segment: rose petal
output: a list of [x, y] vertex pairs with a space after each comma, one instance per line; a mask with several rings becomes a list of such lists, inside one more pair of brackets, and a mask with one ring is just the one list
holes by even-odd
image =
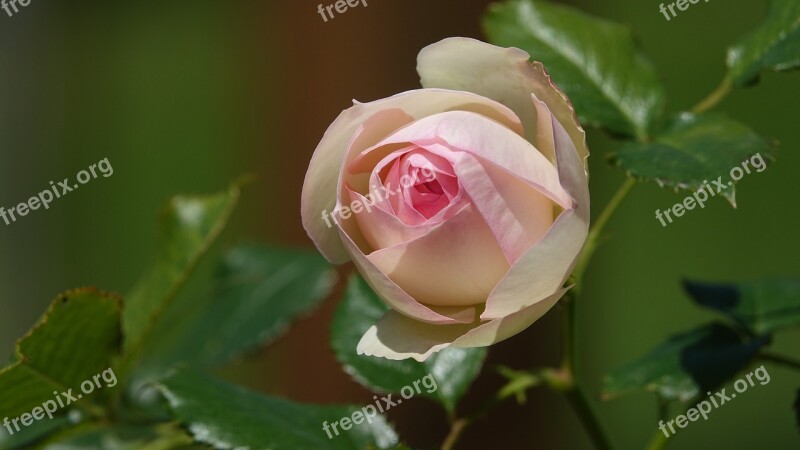
[[[462, 90], [485, 96], [509, 106], [521, 119], [527, 137], [532, 140], [537, 136], [537, 110], [529, 99], [532, 92], [548, 106], [558, 121], [563, 124], [577, 149], [587, 172], [586, 159], [589, 153], [585, 141], [585, 134], [577, 119], [573, 108], [567, 97], [555, 86], [541, 64], [537, 62], [531, 63], [529, 54], [517, 48], [502, 48], [470, 38], [448, 38], [424, 48], [419, 52], [417, 68], [423, 87]], [[540, 146], [538, 142], [533, 142], [543, 153], [551, 150], [546, 146]], [[544, 153], [553, 162], [554, 153]]]
[[469, 308], [435, 308], [426, 306], [414, 299], [379, 269], [364, 255], [353, 241], [345, 232], [340, 230], [340, 236], [353, 260], [356, 267], [373, 290], [394, 310], [418, 321], [436, 324], [468, 323], [470, 314], [464, 314]]
[[[535, 143], [536, 147], [546, 155], [555, 155], [555, 148], [553, 126], [552, 127], [553, 116], [546, 104], [538, 99], [535, 94], [531, 94], [531, 98], [537, 112], [537, 121]], [[557, 162], [553, 159], [554, 164]]]
[[589, 227], [589, 202], [588, 181], [582, 167], [581, 161], [568, 134], [553, 117], [554, 138], [559, 175], [566, 191], [575, 199], [575, 209], [565, 210], [556, 220], [548, 234], [536, 245], [523, 255], [489, 296], [485, 310], [480, 317], [485, 320], [503, 317], [536, 303], [563, 285], [570, 273], [585, 242]]
[[463, 306], [483, 303], [497, 283], [508, 271], [509, 266], [497, 242], [479, 212], [468, 203], [454, 216], [433, 228], [426, 234], [414, 240], [392, 247], [380, 249], [366, 256], [381, 272], [387, 275], [417, 301], [427, 304], [442, 306]]
[[365, 205], [365, 208], [354, 216], [362, 233], [369, 244], [369, 249], [362, 249], [366, 255], [376, 249], [394, 246], [426, 234], [433, 225], [427, 223], [417, 226], [409, 226], [400, 221], [395, 215], [380, 208], [370, 206], [366, 198], [360, 194], [350, 190], [351, 205], [358, 204]]
[[[370, 186], [376, 186], [372, 189], [377, 188], [378, 183], [372, 177], [370, 173], [361, 173], [350, 170], [355, 158], [363, 151], [400, 128], [412, 122], [414, 118], [397, 108], [378, 111], [368, 118], [359, 126], [349, 144], [348, 149], [339, 172], [339, 179], [340, 195], [338, 199], [347, 198], [345, 190], [347, 186], [361, 193], [366, 193], [370, 190]], [[372, 152], [372, 157], [387, 159], [392, 155], [396, 158], [405, 153], [417, 147], [407, 145], [402, 148], [395, 148], [398, 146], [385, 146], [380, 151]], [[383, 168], [377, 158], [371, 165]]]
[[404, 223], [413, 226], [421, 225], [426, 222], [427, 218], [417, 211], [403, 194], [400, 180], [402, 176], [399, 161], [395, 161], [391, 166], [387, 175], [384, 183], [387, 188], [393, 195], [389, 198], [389, 202], [395, 215]]
[[463, 151], [455, 167], [463, 188], [488, 225], [510, 265], [514, 265], [521, 256], [544, 237], [553, 223], [554, 203], [534, 188], [490, 163], [482, 163], [480, 159]]
[[357, 353], [372, 356], [381, 357], [393, 360], [401, 360], [411, 358], [421, 362], [425, 360], [435, 353], [451, 345], [464, 348], [489, 346], [513, 336], [524, 330], [550, 310], [555, 303], [563, 296], [567, 289], [562, 289], [544, 300], [523, 310], [504, 318], [478, 323], [463, 325], [432, 325], [413, 320], [393, 311], [388, 311], [379, 322], [368, 329], [357, 345]]
[[303, 186], [301, 207], [303, 226], [312, 240], [323, 255], [333, 263], [345, 263], [349, 258], [344, 244], [338, 236], [338, 231], [327, 226], [321, 216], [322, 211], [332, 211], [336, 205], [339, 188], [339, 177], [348, 147], [356, 131], [367, 118], [382, 110], [399, 108], [412, 117], [416, 119], [443, 111], [461, 108], [477, 112], [512, 127], [515, 122], [519, 125], [519, 119], [506, 107], [488, 99], [472, 93], [435, 89], [423, 89], [403, 93], [384, 99], [364, 104], [357, 103], [341, 113], [329, 127], [315, 151], [308, 168]]
[[[427, 234], [431, 228], [456, 214], [465, 203], [465, 199], [461, 193], [451, 200], [450, 205], [440, 211], [435, 215], [422, 224], [415, 226], [408, 225], [399, 220], [394, 214], [384, 209], [371, 205], [372, 201], [368, 201], [364, 196], [351, 190], [347, 190], [351, 200], [350, 204], [351, 210], [354, 204], [361, 204], [361, 212], [353, 214], [350, 219], [357, 221], [358, 225], [358, 233], [364, 236], [368, 246], [358, 245], [364, 254], [370, 253], [375, 249], [385, 248], [395, 246]], [[350, 228], [345, 228], [349, 235]], [[339, 223], [348, 223], [346, 220]]]

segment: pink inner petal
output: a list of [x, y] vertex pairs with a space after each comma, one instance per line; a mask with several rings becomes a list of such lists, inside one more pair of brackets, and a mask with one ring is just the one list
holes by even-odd
[[411, 144], [387, 154], [374, 168], [370, 177], [370, 184], [373, 190], [380, 186], [381, 195], [376, 204], [379, 208], [394, 215], [408, 226], [416, 226], [433, 221], [443, 220], [451, 206], [463, 203], [463, 199], [460, 195], [461, 188], [450, 160]]

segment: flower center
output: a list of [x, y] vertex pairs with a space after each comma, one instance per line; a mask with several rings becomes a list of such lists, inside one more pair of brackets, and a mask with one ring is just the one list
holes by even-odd
[[384, 165], [380, 177], [383, 184], [397, 194], [389, 197], [390, 204], [398, 218], [408, 225], [418, 225], [433, 219], [437, 221], [444, 218], [445, 210], [459, 198], [460, 186], [452, 165], [448, 160], [419, 147], [415, 147], [399, 155], [393, 155], [393, 160]]

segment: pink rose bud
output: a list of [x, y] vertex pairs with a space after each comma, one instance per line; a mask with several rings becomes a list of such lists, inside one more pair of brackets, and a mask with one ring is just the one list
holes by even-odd
[[412, 358], [421, 361], [445, 347], [485, 347], [519, 333], [543, 315], [566, 293], [563, 288], [588, 234], [589, 210], [585, 135], [566, 96], [552, 82], [540, 63], [530, 63], [528, 54], [516, 48], [501, 48], [471, 39], [451, 38], [424, 48], [417, 57], [423, 88], [346, 109], [329, 127], [313, 156], [303, 186], [302, 211], [303, 225], [321, 253], [334, 264], [352, 260], [367, 282], [392, 310], [365, 333], [358, 346], [358, 353], [394, 359]]

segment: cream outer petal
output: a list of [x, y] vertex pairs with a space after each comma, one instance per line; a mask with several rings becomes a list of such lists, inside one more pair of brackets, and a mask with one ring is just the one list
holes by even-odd
[[357, 353], [365, 355], [397, 360], [412, 358], [420, 362], [424, 361], [433, 354], [449, 346], [468, 348], [489, 346], [513, 336], [524, 330], [550, 310], [568, 289], [562, 289], [544, 300], [506, 317], [474, 324], [440, 325], [432, 325], [410, 319], [393, 311], [388, 311], [379, 322], [368, 329], [357, 345]]
[[[353, 241], [344, 231], [340, 231], [340, 236], [348, 251], [352, 255], [354, 264], [372, 289], [394, 310], [416, 320], [433, 324], [443, 324], [468, 323], [474, 320], [475, 307], [463, 307], [433, 308], [418, 302], [401, 288], [364, 255]], [[472, 314], [465, 313], [472, 310]]]
[[415, 299], [426, 304], [442, 306], [462, 306], [483, 304], [491, 291], [508, 271], [509, 266], [501, 249], [484, 219], [473, 205], [467, 204], [453, 217], [435, 226], [425, 235], [393, 247], [384, 248], [367, 255], [367, 259]]
[[517, 48], [502, 48], [470, 38], [447, 38], [422, 49], [418, 55], [417, 68], [423, 87], [462, 90], [482, 95], [509, 106], [521, 119], [528, 139], [552, 161], [554, 156], [546, 146], [534, 141], [537, 136], [537, 111], [529, 100], [532, 93], [548, 105], [556, 119], [564, 126], [578, 151], [583, 163], [584, 170], [588, 172], [586, 161], [589, 153], [585, 140], [585, 134], [578, 121], [570, 101], [553, 83], [540, 62], [530, 63], [530, 54]]
[[336, 205], [340, 172], [350, 143], [357, 130], [366, 119], [384, 109], [399, 108], [415, 119], [421, 118], [444, 111], [460, 109], [473, 110], [482, 114], [494, 115], [490, 118], [503, 122], [510, 122], [512, 128], [520, 129], [512, 124], [519, 121], [511, 110], [498, 103], [476, 94], [442, 89], [421, 89], [398, 94], [391, 97], [364, 104], [355, 102], [353, 106], [342, 112], [329, 127], [317, 147], [311, 159], [302, 190], [301, 211], [303, 226], [321, 253], [332, 263], [344, 263], [350, 259], [344, 243], [340, 238], [336, 227], [328, 227], [320, 214], [324, 211], [332, 211]]

